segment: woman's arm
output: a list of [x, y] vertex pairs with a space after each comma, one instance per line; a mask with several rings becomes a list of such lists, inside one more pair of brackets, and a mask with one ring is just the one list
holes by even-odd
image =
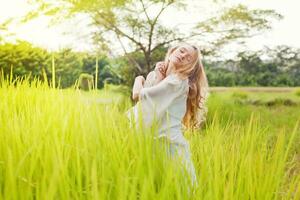
[[141, 121], [147, 127], [152, 125], [156, 120], [160, 120], [166, 112], [167, 108], [171, 105], [174, 100], [180, 96], [181, 96], [186, 92], [186, 88], [181, 79], [174, 74], [170, 74], [156, 85], [149, 87], [143, 87], [142, 82], [143, 78], [136, 78], [134, 90], [137, 97], [140, 101], [134, 106], [126, 112], [129, 119], [132, 124], [138, 125]]
[[139, 76], [135, 78], [135, 80], [133, 88], [133, 92], [132, 96], [133, 100], [139, 100], [139, 96], [140, 90], [144, 87], [151, 87], [158, 84], [160, 82], [166, 77], [166, 73], [167, 67], [164, 62], [158, 62], [156, 65], [155, 69], [148, 74], [146, 80], [145, 80], [143, 76]]
[[143, 87], [143, 85], [145, 81], [144, 77], [142, 76], [137, 76], [135, 79], [133, 87], [132, 98], [134, 100], [139, 100], [139, 97], [140, 91]]

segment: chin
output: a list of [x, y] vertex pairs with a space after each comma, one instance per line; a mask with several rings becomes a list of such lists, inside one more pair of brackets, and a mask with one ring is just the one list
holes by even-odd
[[177, 61], [177, 59], [170, 59], [170, 61], [173, 65], [178, 66], [179, 64]]
[[179, 62], [173, 62], [172, 64], [177, 67], [181, 65]]

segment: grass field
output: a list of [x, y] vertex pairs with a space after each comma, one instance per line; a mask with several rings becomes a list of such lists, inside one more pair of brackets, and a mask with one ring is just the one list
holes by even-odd
[[240, 89], [212, 92], [207, 103], [209, 112], [206, 123], [202, 131], [194, 133], [186, 131], [185, 135], [191, 144], [192, 156], [196, 169], [199, 185], [193, 194], [189, 193], [189, 184], [185, 181], [186, 176], [178, 169], [178, 161], [169, 159], [164, 153], [164, 146], [151, 139], [151, 132], [136, 131], [129, 128], [127, 119], [123, 112], [131, 106], [121, 95], [111, 91], [104, 91], [88, 93], [76, 90], [54, 90], [40, 83], [31, 85], [24, 81], [13, 86], [2, 80], [0, 90], [0, 199], [195, 199], [296, 199], [300, 199], [300, 96], [293, 90], [285, 92], [245, 92]]

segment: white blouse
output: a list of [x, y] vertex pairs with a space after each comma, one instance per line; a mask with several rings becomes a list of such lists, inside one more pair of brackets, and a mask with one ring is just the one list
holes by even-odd
[[188, 86], [188, 79], [182, 80], [179, 78], [177, 74], [171, 74], [157, 84], [155, 85], [153, 84], [155, 80], [155, 73], [150, 72], [144, 84], [144, 88], [141, 89], [140, 94], [140, 101], [126, 112], [128, 118], [129, 118], [131, 126], [134, 125], [134, 126], [139, 123], [139, 115], [142, 119], [141, 122], [147, 127], [151, 127], [154, 123], [158, 123], [158, 135], [155, 139], [162, 137], [167, 137], [171, 142], [176, 143], [186, 144], [187, 142], [183, 136], [182, 132], [183, 128], [181, 122], [185, 114], [186, 110], [186, 104], [189, 87]]

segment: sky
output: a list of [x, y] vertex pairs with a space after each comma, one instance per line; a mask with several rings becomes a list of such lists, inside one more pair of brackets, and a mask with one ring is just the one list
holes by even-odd
[[[51, 27], [48, 26], [48, 19], [45, 17], [41, 17], [24, 25], [17, 24], [11, 25], [9, 31], [15, 35], [10, 39], [12, 40], [16, 38], [28, 41], [36, 45], [52, 50], [57, 50], [61, 48], [68, 47], [78, 50], [87, 50], [91, 49], [92, 44], [89, 38], [89, 32], [82, 31], [85, 29], [86, 22], [67, 23], [59, 26]], [[267, 32], [259, 36], [247, 40], [247, 48], [254, 50], [258, 50], [265, 46], [272, 47], [278, 45], [288, 45], [293, 47], [300, 48], [300, 28], [299, 24], [300, 14], [300, 2], [296, 0], [228, 0], [226, 4], [231, 5], [242, 3], [252, 8], [273, 9], [284, 16], [283, 20], [274, 23], [273, 30]], [[32, 8], [26, 3], [26, 0], [0, 0], [0, 23], [9, 18], [20, 19], [25, 14]], [[165, 13], [163, 23], [167, 25], [182, 23], [182, 24], [191, 23], [197, 18], [192, 15], [186, 15], [183, 13], [174, 12], [172, 11]], [[190, 13], [203, 13], [203, 16], [212, 12], [210, 4], [205, 0], [190, 0], [191, 2], [188, 8]], [[198, 6], [207, 4], [206, 7]]]

